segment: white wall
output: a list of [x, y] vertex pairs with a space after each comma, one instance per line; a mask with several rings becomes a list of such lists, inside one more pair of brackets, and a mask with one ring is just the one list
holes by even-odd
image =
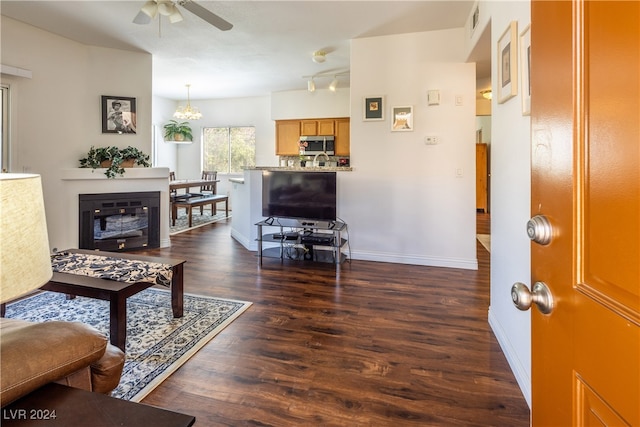
[[[270, 105], [271, 101], [269, 96], [229, 99], [203, 100], [191, 101], [192, 106], [198, 107], [203, 116], [200, 120], [190, 122], [193, 132], [194, 139], [192, 144], [168, 144], [175, 147], [175, 169], [178, 179], [193, 179], [200, 178], [202, 170], [202, 128], [207, 127], [240, 126], [255, 126], [256, 136], [256, 165], [277, 165], [277, 157], [275, 153], [275, 124], [270, 115]], [[218, 185], [218, 194], [228, 194], [231, 188], [231, 183], [227, 179], [233, 177], [242, 177], [242, 173], [236, 174], [223, 174], [219, 172], [218, 177], [220, 181]], [[178, 105], [184, 105], [185, 101], [173, 103], [170, 110], [164, 109], [157, 117], [157, 126], [161, 129], [168, 120], [172, 119], [172, 115]], [[158, 145], [164, 143], [160, 141]], [[164, 161], [169, 163], [168, 159]]]
[[276, 92], [272, 93], [271, 114], [273, 120], [290, 119], [323, 118], [346, 117], [350, 117], [350, 90], [347, 88], [340, 88], [339, 86], [335, 92], [325, 89], [320, 88], [318, 83], [318, 88], [313, 93], [306, 90], [300, 91], [296, 91]]
[[[491, 300], [488, 317], [491, 326], [512, 369], [526, 400], [531, 408], [531, 335], [530, 312], [519, 312], [511, 302], [510, 287], [517, 281], [530, 284], [530, 242], [526, 234], [526, 223], [530, 217], [530, 118], [521, 114], [521, 88], [518, 88], [518, 95], [502, 104], [497, 103], [497, 95], [492, 99], [491, 134]], [[492, 43], [492, 82], [493, 94], [497, 93], [498, 82], [497, 77], [498, 62], [497, 43], [511, 21], [518, 21], [518, 34], [530, 23], [530, 1], [480, 1], [480, 24], [468, 42], [471, 47], [484, 28], [490, 27]]]
[[171, 171], [176, 171], [178, 165], [177, 156], [179, 144], [164, 141], [164, 130], [163, 126], [170, 120], [177, 107], [177, 103], [173, 100], [168, 99], [156, 96], [153, 96], [153, 112], [152, 117], [153, 139], [153, 156], [152, 160], [154, 166], [163, 167], [167, 167]]
[[[65, 206], [57, 199], [63, 192], [62, 169], [79, 167], [79, 159], [85, 156], [92, 145], [99, 146], [115, 145], [122, 147], [131, 145], [151, 154], [151, 83], [152, 55], [83, 45], [3, 16], [0, 21], [2, 29], [1, 50], [3, 64], [31, 70], [34, 76], [30, 79], [1, 75], [2, 83], [9, 83], [12, 96], [12, 172], [30, 172], [42, 175], [45, 206], [51, 247], [66, 248], [69, 244], [67, 229], [69, 225]], [[137, 101], [137, 135], [101, 134], [101, 95], [134, 97]], [[78, 246], [76, 241], [70, 246]]]
[[[477, 265], [475, 233], [475, 65], [464, 63], [464, 30], [457, 29], [351, 40], [351, 158], [354, 172], [342, 174], [340, 178], [338, 215], [348, 223], [353, 258], [403, 263], [476, 269]], [[413, 132], [391, 132], [390, 107], [413, 105], [415, 119]], [[363, 122], [363, 97], [385, 95], [384, 121]], [[440, 90], [441, 105], [427, 106], [427, 90]], [[441, 142], [437, 145], [425, 145], [424, 137], [428, 135], [436, 135]], [[455, 106], [455, 97], [461, 97], [463, 105]]]

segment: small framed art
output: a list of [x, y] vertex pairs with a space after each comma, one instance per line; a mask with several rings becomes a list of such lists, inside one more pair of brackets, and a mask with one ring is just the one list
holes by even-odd
[[117, 96], [102, 96], [102, 133], [126, 134], [136, 134], [136, 98]]
[[530, 80], [531, 74], [531, 43], [530, 26], [527, 26], [520, 35], [520, 60], [521, 86], [522, 108], [522, 114], [526, 116], [531, 114], [531, 84]]
[[503, 103], [517, 95], [518, 85], [517, 79], [518, 75], [517, 38], [517, 21], [512, 21], [502, 35], [498, 41], [497, 47], [498, 61], [498, 103]]
[[413, 131], [413, 106], [395, 106], [391, 108], [392, 114], [392, 131]]
[[379, 121], [384, 120], [384, 96], [369, 96], [364, 98], [363, 117], [363, 121]]

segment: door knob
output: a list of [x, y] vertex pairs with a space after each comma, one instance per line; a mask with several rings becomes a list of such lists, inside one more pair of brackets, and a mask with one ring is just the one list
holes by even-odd
[[532, 303], [537, 305], [538, 309], [544, 314], [548, 314], [551, 313], [554, 307], [554, 301], [550, 290], [546, 284], [542, 282], [535, 282], [531, 292], [526, 285], [520, 282], [516, 282], [511, 289], [511, 295], [513, 303], [519, 310], [526, 311], [531, 307]]
[[530, 219], [527, 223], [527, 234], [530, 239], [536, 243], [543, 245], [546, 245], [550, 243], [552, 234], [552, 228], [550, 223], [546, 216], [542, 215], [536, 215]]

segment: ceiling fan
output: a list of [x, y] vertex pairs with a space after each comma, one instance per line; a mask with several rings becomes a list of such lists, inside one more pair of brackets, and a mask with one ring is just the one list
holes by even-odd
[[140, 11], [134, 19], [133, 22], [137, 24], [147, 24], [159, 14], [168, 17], [170, 22], [174, 23], [182, 21], [183, 17], [177, 5], [183, 7], [200, 18], [223, 31], [227, 31], [231, 29], [233, 25], [217, 15], [200, 5], [190, 0], [176, 0], [175, 2], [171, 0], [148, 0], [142, 7]]

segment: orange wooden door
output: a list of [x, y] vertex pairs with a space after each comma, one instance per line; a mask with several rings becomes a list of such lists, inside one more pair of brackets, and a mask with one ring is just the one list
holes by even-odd
[[532, 244], [532, 283], [546, 282], [555, 299], [555, 309], [546, 316], [532, 307], [532, 426], [640, 426], [640, 43], [640, 1], [534, 1], [532, 5], [531, 43], [532, 51], [532, 215], [545, 214], [552, 226], [552, 239], [548, 245]]

